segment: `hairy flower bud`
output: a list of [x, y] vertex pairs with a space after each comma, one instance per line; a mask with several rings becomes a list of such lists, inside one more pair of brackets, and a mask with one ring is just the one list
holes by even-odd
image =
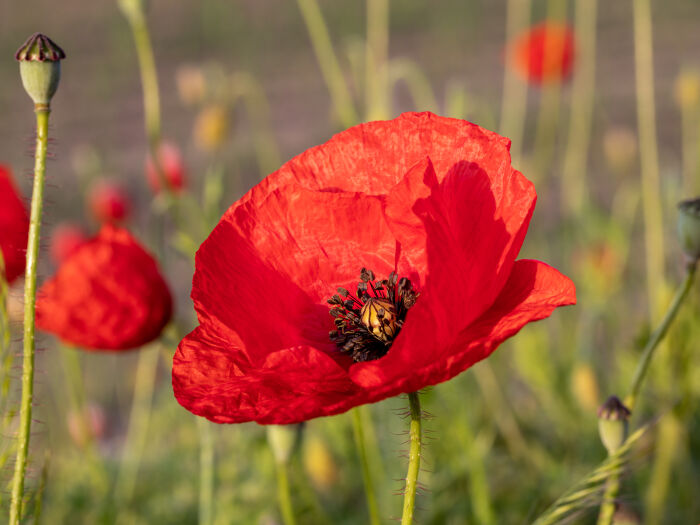
[[629, 409], [625, 406], [617, 396], [610, 396], [604, 404], [598, 409], [599, 433], [602, 442], [610, 455], [614, 454], [623, 444], [627, 438], [628, 430], [628, 420], [631, 413]]
[[60, 61], [66, 57], [65, 53], [58, 45], [45, 35], [36, 32], [19, 48], [15, 55], [20, 64], [20, 74], [24, 88], [37, 106], [45, 106], [47, 109], [56, 91], [60, 80]]
[[700, 198], [680, 202], [678, 206], [679, 210], [678, 227], [678, 232], [683, 250], [692, 263], [696, 263], [700, 258]]

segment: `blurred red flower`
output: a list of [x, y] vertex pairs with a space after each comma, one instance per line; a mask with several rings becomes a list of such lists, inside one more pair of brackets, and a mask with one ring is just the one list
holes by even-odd
[[69, 223], [61, 223], [53, 229], [50, 242], [50, 255], [55, 264], [60, 264], [73, 254], [77, 249], [85, 243], [88, 239], [83, 229], [77, 225]]
[[2, 255], [5, 269], [5, 277], [8, 283], [24, 273], [29, 223], [27, 211], [15, 187], [10, 170], [4, 166], [0, 165], [0, 251]]
[[560, 81], [569, 77], [573, 69], [575, 53], [574, 33], [568, 24], [552, 21], [544, 21], [532, 27], [517, 37], [509, 46], [509, 61], [525, 79], [536, 84], [541, 84], [553, 81]]
[[[179, 148], [172, 143], [168, 142], [164, 142], [160, 144], [158, 152], [158, 159], [165, 178], [171, 189], [176, 192], [181, 191], [185, 185], [185, 173], [183, 160]], [[161, 183], [161, 179], [151, 156], [146, 159], [146, 172], [148, 183], [152, 190], [156, 193], [160, 192]]]
[[175, 397], [186, 409], [219, 423], [254, 421], [267, 424], [285, 424], [343, 412], [353, 407], [448, 380], [485, 357], [527, 323], [547, 317], [557, 306], [575, 303], [575, 288], [569, 279], [539, 260], [516, 260], [537, 198], [532, 184], [510, 165], [509, 140], [468, 122], [424, 113], [409, 113], [392, 120], [354, 126], [291, 160], [232, 205], [197, 253], [192, 296], [200, 325], [181, 342], [174, 357], [173, 384]]
[[91, 189], [88, 196], [88, 204], [89, 210], [94, 218], [101, 224], [112, 223], [119, 223], [123, 221], [128, 217], [131, 207], [130, 199], [125, 191], [120, 185], [110, 181], [105, 180], [101, 180], [94, 185]]
[[38, 295], [36, 318], [37, 326], [43, 330], [57, 335], [61, 340], [88, 349], [121, 350], [139, 347], [155, 339], [171, 318], [172, 302], [169, 290], [154, 259], [127, 230], [110, 225], [104, 225], [96, 237], [86, 242], [64, 261], [54, 276], [42, 285]]

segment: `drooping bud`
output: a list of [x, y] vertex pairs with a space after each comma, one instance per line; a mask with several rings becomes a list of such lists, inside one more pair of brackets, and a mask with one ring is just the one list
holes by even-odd
[[302, 425], [298, 424], [293, 424], [289, 425], [269, 425], [267, 428], [267, 439], [275, 459], [277, 463], [285, 464], [288, 462], [296, 446], [300, 436]]
[[700, 260], [700, 198], [680, 202], [678, 206], [679, 210], [678, 227], [678, 232], [682, 248], [685, 253], [693, 264]]
[[397, 332], [397, 320], [396, 311], [393, 303], [387, 299], [370, 298], [362, 308], [360, 315], [361, 322], [376, 338], [384, 342], [392, 341]]
[[128, 19], [132, 21], [142, 19], [144, 15], [146, 8], [146, 4], [145, 0], [118, 0], [118, 5], [122, 12]]
[[318, 436], [314, 435], [307, 435], [304, 440], [302, 457], [304, 468], [315, 488], [323, 492], [327, 492], [337, 483], [339, 476], [338, 467], [329, 448], [325, 441]]
[[676, 79], [674, 90], [674, 97], [678, 105], [681, 110], [691, 110], [697, 106], [700, 101], [700, 71], [694, 68], [687, 68], [682, 70]]
[[613, 516], [612, 525], [641, 525], [642, 520], [639, 514], [629, 506], [622, 503], [617, 503], [615, 512]]
[[226, 107], [219, 105], [211, 105], [202, 109], [195, 122], [193, 133], [194, 141], [198, 148], [204, 152], [210, 153], [219, 149], [224, 143], [228, 136], [230, 126], [228, 112]]
[[130, 199], [124, 189], [119, 185], [107, 180], [100, 180], [90, 190], [88, 197], [88, 204], [89, 210], [94, 218], [101, 224], [108, 223], [118, 223], [123, 221], [128, 217], [131, 207]]
[[[154, 193], [159, 193], [161, 189], [161, 178], [164, 178], [171, 191], [178, 192], [184, 189], [185, 183], [185, 169], [182, 155], [179, 148], [175, 144], [165, 141], [159, 145], [157, 153], [158, 167], [150, 154], [146, 160], [146, 172], [147, 180]], [[158, 171], [158, 168], [163, 171], [161, 175]]]
[[60, 61], [66, 57], [65, 53], [58, 45], [45, 35], [36, 32], [19, 48], [15, 55], [20, 64], [20, 73], [23, 85], [35, 105], [46, 109], [50, 106], [50, 102], [57, 90], [60, 78]]
[[604, 404], [598, 409], [599, 434], [602, 442], [610, 455], [614, 454], [624, 443], [627, 437], [628, 431], [628, 420], [631, 413], [629, 409], [625, 406], [617, 396], [610, 396]]

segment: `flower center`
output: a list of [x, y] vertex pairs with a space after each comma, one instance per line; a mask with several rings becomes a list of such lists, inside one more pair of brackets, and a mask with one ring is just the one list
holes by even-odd
[[393, 341], [400, 331], [407, 312], [415, 303], [419, 294], [413, 288], [411, 281], [404, 277], [400, 279], [393, 271], [386, 280], [376, 281], [373, 271], [362, 268], [355, 296], [343, 288], [338, 288], [338, 293], [327, 301], [331, 305], [330, 313], [334, 318], [336, 329], [330, 332], [329, 337], [338, 347], [340, 351], [349, 355], [357, 362], [379, 359], [387, 353]]

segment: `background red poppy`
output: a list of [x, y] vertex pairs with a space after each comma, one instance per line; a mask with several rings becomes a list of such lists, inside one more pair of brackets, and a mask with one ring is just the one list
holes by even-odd
[[552, 21], [544, 21], [530, 28], [515, 39], [510, 45], [510, 61], [523, 77], [532, 82], [538, 84], [554, 81], [560, 81], [569, 77], [573, 69], [575, 56], [575, 50], [574, 33], [568, 24]]
[[25, 272], [25, 257], [29, 224], [29, 218], [24, 204], [15, 186], [9, 168], [0, 165], [0, 248], [3, 257], [5, 269], [5, 277], [9, 283]]
[[87, 349], [121, 350], [139, 347], [155, 339], [170, 319], [172, 311], [172, 300], [168, 287], [160, 273], [157, 263], [128, 231], [111, 225], [104, 225], [96, 237], [85, 243], [63, 262], [54, 276], [42, 285], [38, 295], [36, 318], [38, 328], [56, 335], [62, 340]]

